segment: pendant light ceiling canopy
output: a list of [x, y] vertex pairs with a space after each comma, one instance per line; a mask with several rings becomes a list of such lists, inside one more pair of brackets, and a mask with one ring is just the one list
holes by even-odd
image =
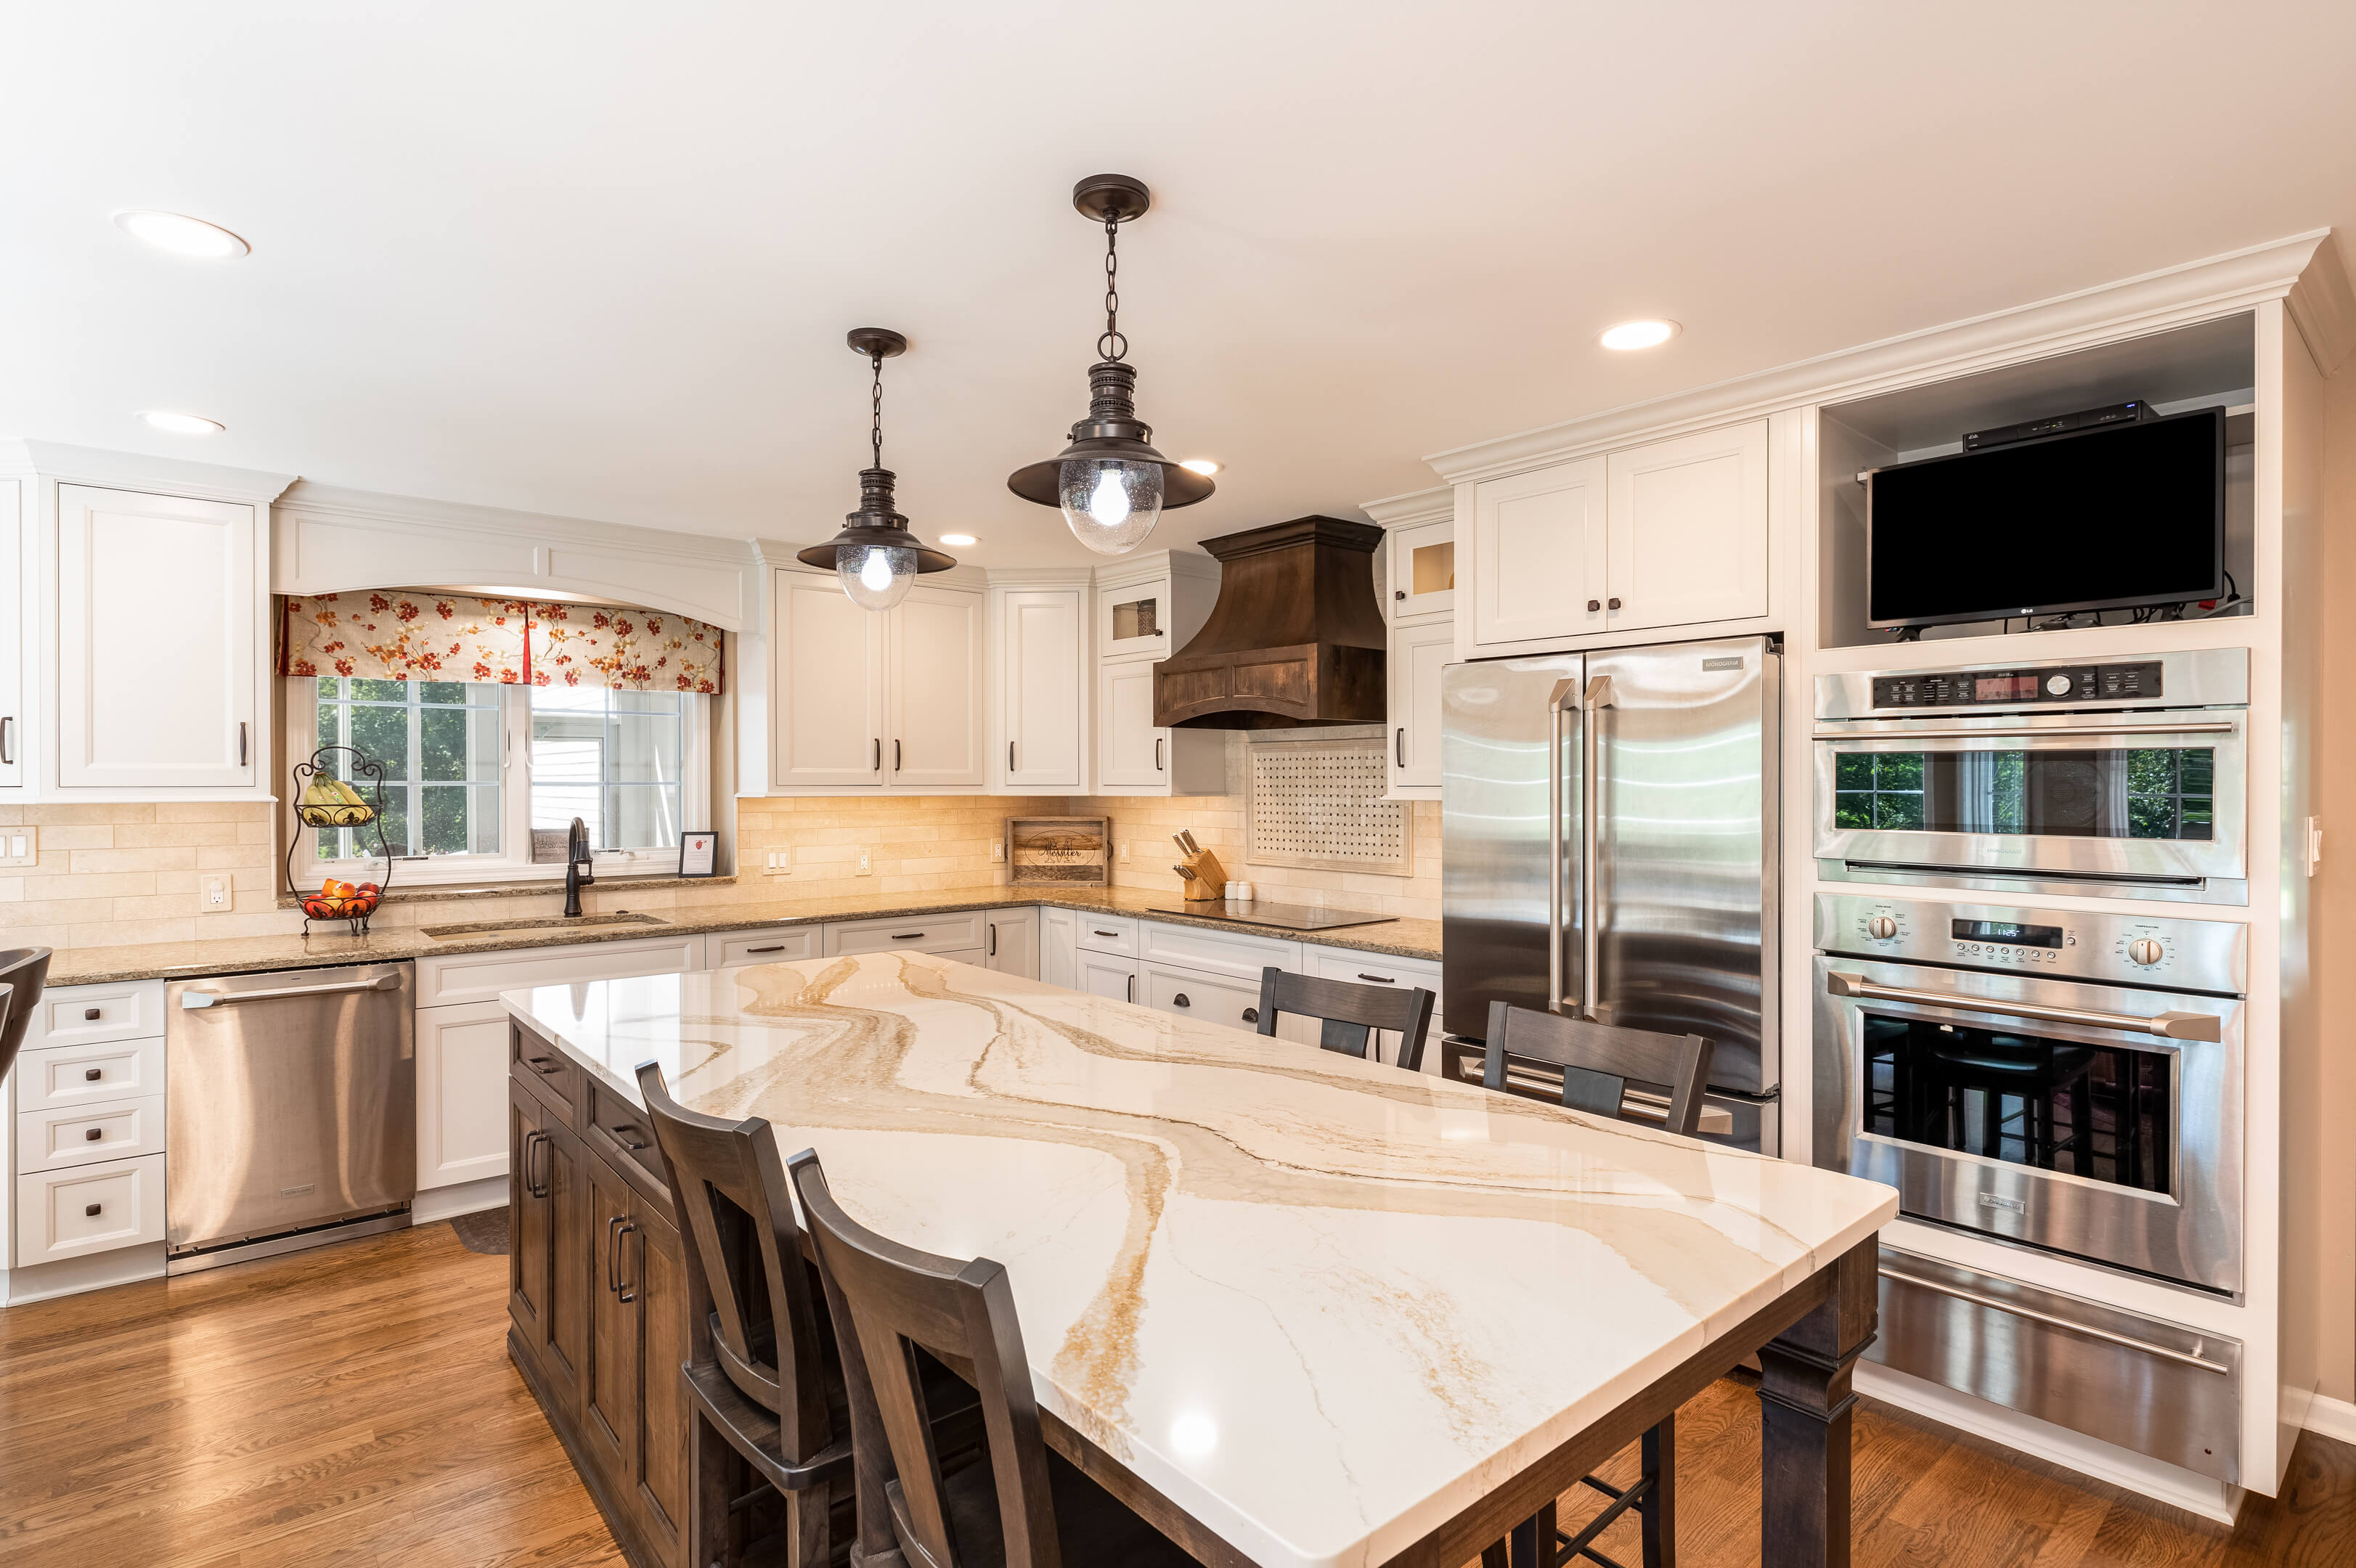
[[1131, 176], [1108, 174], [1085, 178], [1074, 187], [1073, 203], [1081, 213], [1103, 224], [1106, 235], [1106, 327], [1098, 343], [1099, 361], [1091, 368], [1089, 413], [1070, 429], [1070, 445], [1054, 458], [1026, 465], [1009, 476], [1009, 489], [1025, 500], [1061, 509], [1074, 535], [1087, 547], [1105, 554], [1123, 554], [1143, 541], [1164, 509], [1191, 505], [1209, 497], [1216, 488], [1209, 477], [1166, 458], [1151, 445], [1151, 428], [1137, 418], [1134, 406], [1135, 368], [1126, 363], [1127, 341], [1118, 329], [1117, 246], [1119, 226], [1142, 215], [1151, 206], [1151, 192]]
[[894, 509], [894, 474], [882, 466], [881, 370], [883, 360], [906, 351], [907, 339], [896, 331], [869, 327], [849, 332], [848, 346], [870, 358], [872, 367], [872, 465], [861, 473], [861, 505], [833, 540], [798, 551], [796, 559], [809, 567], [836, 571], [848, 597], [873, 612], [890, 609], [904, 600], [916, 575], [945, 571], [957, 565], [954, 557], [923, 545], [906, 528], [908, 519]]

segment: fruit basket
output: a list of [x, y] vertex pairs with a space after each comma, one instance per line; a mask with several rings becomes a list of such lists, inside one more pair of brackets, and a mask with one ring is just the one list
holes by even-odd
[[[356, 883], [327, 878], [317, 891], [300, 893], [306, 938], [313, 921], [343, 921], [354, 936], [368, 934], [369, 918], [380, 904], [386, 886], [391, 881], [393, 859], [383, 830], [381, 806], [384, 766], [350, 746], [325, 746], [291, 771], [299, 792], [294, 811], [299, 824], [323, 831], [375, 826], [379, 856], [385, 860], [384, 882], [362, 881]], [[373, 802], [329, 770], [330, 752], [348, 752], [351, 760], [345, 772], [369, 782]], [[291, 834], [286, 853], [287, 887], [300, 890], [292, 867], [298, 848], [307, 847], [305, 835]]]

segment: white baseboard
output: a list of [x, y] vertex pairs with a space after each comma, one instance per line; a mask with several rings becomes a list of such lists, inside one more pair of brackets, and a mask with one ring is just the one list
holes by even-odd
[[140, 1281], [163, 1278], [166, 1271], [165, 1243], [156, 1243], [117, 1248], [73, 1258], [0, 1271], [0, 1301], [10, 1307]]
[[411, 1216], [412, 1225], [432, 1223], [463, 1214], [507, 1206], [509, 1201], [509, 1179], [505, 1174], [419, 1191], [412, 1200]]
[[1854, 1385], [1860, 1393], [2223, 1524], [2233, 1524], [2244, 1493], [2241, 1488], [1870, 1361], [1858, 1363]]
[[2303, 1424], [2305, 1429], [2340, 1441], [2356, 1444], [2356, 1403], [2317, 1393], [2311, 1395]]

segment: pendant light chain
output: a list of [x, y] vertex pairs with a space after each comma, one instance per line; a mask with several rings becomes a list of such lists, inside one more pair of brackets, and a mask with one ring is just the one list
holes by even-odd
[[1101, 359], [1117, 363], [1124, 360], [1128, 345], [1125, 337], [1117, 328], [1117, 316], [1119, 304], [1117, 242], [1119, 217], [1108, 214], [1105, 220], [1107, 252], [1105, 263], [1107, 326], [1097, 346]]
[[879, 469], [883, 466], [881, 459], [882, 437], [881, 405], [882, 400], [881, 381], [882, 354], [871, 351], [870, 357], [873, 373], [872, 395], [872, 437], [873, 466]]

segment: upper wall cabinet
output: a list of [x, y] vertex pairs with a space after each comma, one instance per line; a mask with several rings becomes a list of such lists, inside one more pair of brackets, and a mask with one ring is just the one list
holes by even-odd
[[1767, 422], [1753, 421], [1472, 485], [1473, 592], [1468, 646], [1483, 650], [1513, 649], [1589, 635], [1751, 619], [1769, 613]]
[[987, 782], [983, 716], [985, 595], [975, 591], [919, 586], [911, 589], [903, 603], [882, 617], [887, 624], [887, 716], [890, 747], [885, 782], [889, 787], [931, 791], [976, 788]]
[[1419, 621], [1430, 616], [1452, 614], [1454, 605], [1454, 524], [1451, 517], [1399, 527], [1391, 531], [1388, 541], [1389, 612], [1393, 623]]
[[38, 665], [29, 632], [33, 618], [22, 613], [27, 571], [24, 544], [30, 531], [22, 525], [21, 498], [29, 482], [0, 478], [0, 608], [13, 630], [0, 634], [0, 789], [13, 789], [24, 784], [25, 710], [23, 703], [25, 671]]
[[1192, 550], [1144, 552], [1097, 569], [1098, 664], [1093, 716], [1097, 788], [1101, 794], [1129, 795], [1186, 795], [1225, 794], [1225, 731], [1157, 726], [1153, 720], [1153, 666], [1181, 650], [1201, 630], [1217, 597], [1221, 568], [1207, 556]]
[[858, 793], [884, 789], [960, 792], [982, 786], [985, 770], [982, 716], [983, 595], [976, 590], [917, 585], [899, 606], [879, 614], [850, 602], [834, 576], [780, 570], [775, 573], [771, 629], [772, 788], [781, 792]]
[[1087, 698], [1084, 654], [1087, 590], [1077, 582], [1034, 588], [992, 588], [994, 620], [997, 633], [996, 694], [1000, 742], [994, 761], [997, 782], [1011, 793], [1084, 793], [1086, 789], [1083, 718]]

